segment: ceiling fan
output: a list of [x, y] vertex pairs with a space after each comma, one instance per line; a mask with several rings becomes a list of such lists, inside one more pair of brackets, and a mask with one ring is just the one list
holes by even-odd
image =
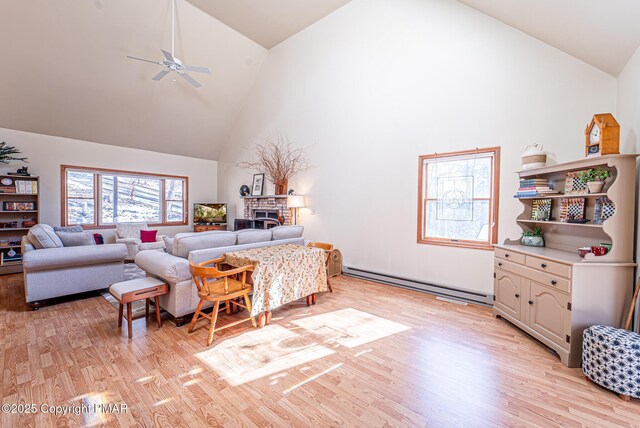
[[199, 82], [185, 72], [193, 72], [211, 74], [210, 70], [206, 67], [192, 66], [184, 65], [180, 59], [174, 56], [175, 46], [175, 0], [172, 0], [172, 44], [171, 53], [161, 48], [164, 58], [162, 62], [145, 59], [127, 55], [128, 58], [160, 65], [164, 67], [164, 69], [151, 79], [157, 81], [159, 81], [171, 72], [175, 72], [195, 87], [198, 88], [202, 86]]

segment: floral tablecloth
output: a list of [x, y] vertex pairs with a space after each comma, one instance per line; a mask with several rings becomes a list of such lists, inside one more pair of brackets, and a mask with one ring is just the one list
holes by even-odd
[[242, 267], [250, 264], [255, 266], [252, 275], [253, 286], [252, 309], [251, 315], [256, 316], [266, 311], [270, 311], [280, 306], [318, 292], [327, 291], [327, 282], [325, 262], [326, 258], [324, 250], [317, 248], [286, 244], [231, 252], [225, 254], [225, 262], [234, 267]]

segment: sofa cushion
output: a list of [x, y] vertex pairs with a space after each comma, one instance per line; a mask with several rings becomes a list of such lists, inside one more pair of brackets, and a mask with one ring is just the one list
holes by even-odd
[[83, 232], [83, 228], [79, 225], [74, 225], [76, 226], [59, 227], [55, 226], [53, 228], [56, 233], [59, 232], [79, 232], [77, 233]]
[[57, 231], [56, 234], [62, 242], [64, 247], [72, 247], [79, 246], [96, 245], [96, 243], [92, 232], [71, 232]]
[[118, 263], [122, 264], [127, 253], [126, 245], [121, 244], [98, 245], [82, 247], [56, 248], [50, 248], [27, 252], [23, 257], [23, 267], [28, 271], [60, 269], [70, 267], [74, 267], [103, 264], [108, 263]]
[[38, 224], [29, 229], [28, 236], [29, 241], [33, 244], [36, 249], [54, 248], [60, 248], [64, 246], [61, 240], [56, 234], [54, 230], [51, 226], [44, 224]]
[[235, 245], [236, 239], [235, 233], [227, 231], [209, 231], [211, 232], [189, 233], [179, 233], [175, 235], [173, 249], [173, 255], [186, 259], [188, 256], [190, 251], [208, 248], [212, 248]]
[[303, 236], [304, 227], [300, 225], [294, 225], [290, 226], [281, 226], [275, 227], [271, 229], [272, 235], [272, 240], [278, 240], [295, 238], [299, 238]]
[[271, 230], [257, 229], [246, 229], [235, 232], [237, 237], [236, 244], [239, 245], [270, 241], [272, 238], [272, 234]]
[[173, 237], [163, 236], [163, 240], [165, 245], [166, 252], [173, 255], [174, 239]]

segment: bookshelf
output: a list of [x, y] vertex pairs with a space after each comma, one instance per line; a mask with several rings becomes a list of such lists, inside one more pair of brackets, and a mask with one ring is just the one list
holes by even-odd
[[[608, 155], [600, 157], [587, 158], [576, 161], [517, 172], [520, 179], [533, 178], [545, 178], [560, 193], [533, 197], [524, 197], [518, 198], [524, 208], [516, 220], [524, 232], [532, 229], [537, 225], [545, 231], [546, 247], [569, 252], [576, 253], [578, 248], [604, 243], [613, 244], [612, 251], [604, 256], [587, 255], [583, 261], [599, 263], [610, 262], [634, 262], [634, 257], [635, 203], [635, 191], [636, 155]], [[604, 168], [609, 170], [612, 176], [606, 180], [605, 187], [601, 193], [591, 194], [569, 195], [565, 194], [565, 181], [567, 173], [590, 169], [588, 168]], [[560, 216], [561, 202], [562, 198], [585, 198], [585, 217], [592, 221], [582, 224], [557, 221]], [[600, 224], [593, 223], [597, 199], [606, 196], [615, 204], [615, 214]], [[534, 199], [552, 199], [551, 221], [531, 220], [532, 205]], [[518, 239], [508, 239], [505, 244], [518, 244]]]
[[0, 275], [22, 272], [22, 258], [20, 242], [23, 236], [27, 234], [31, 222], [35, 224], [39, 223], [40, 200], [39, 195], [40, 188], [39, 177], [35, 176], [24, 176], [0, 174]]

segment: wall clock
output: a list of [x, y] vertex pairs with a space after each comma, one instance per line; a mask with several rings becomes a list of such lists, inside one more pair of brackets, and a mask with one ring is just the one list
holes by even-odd
[[591, 121], [588, 125], [585, 131], [586, 140], [585, 147], [585, 156], [592, 157], [614, 154], [619, 154], [619, 147], [620, 127], [618, 123], [615, 119], [612, 114], [608, 113], [594, 115]]

